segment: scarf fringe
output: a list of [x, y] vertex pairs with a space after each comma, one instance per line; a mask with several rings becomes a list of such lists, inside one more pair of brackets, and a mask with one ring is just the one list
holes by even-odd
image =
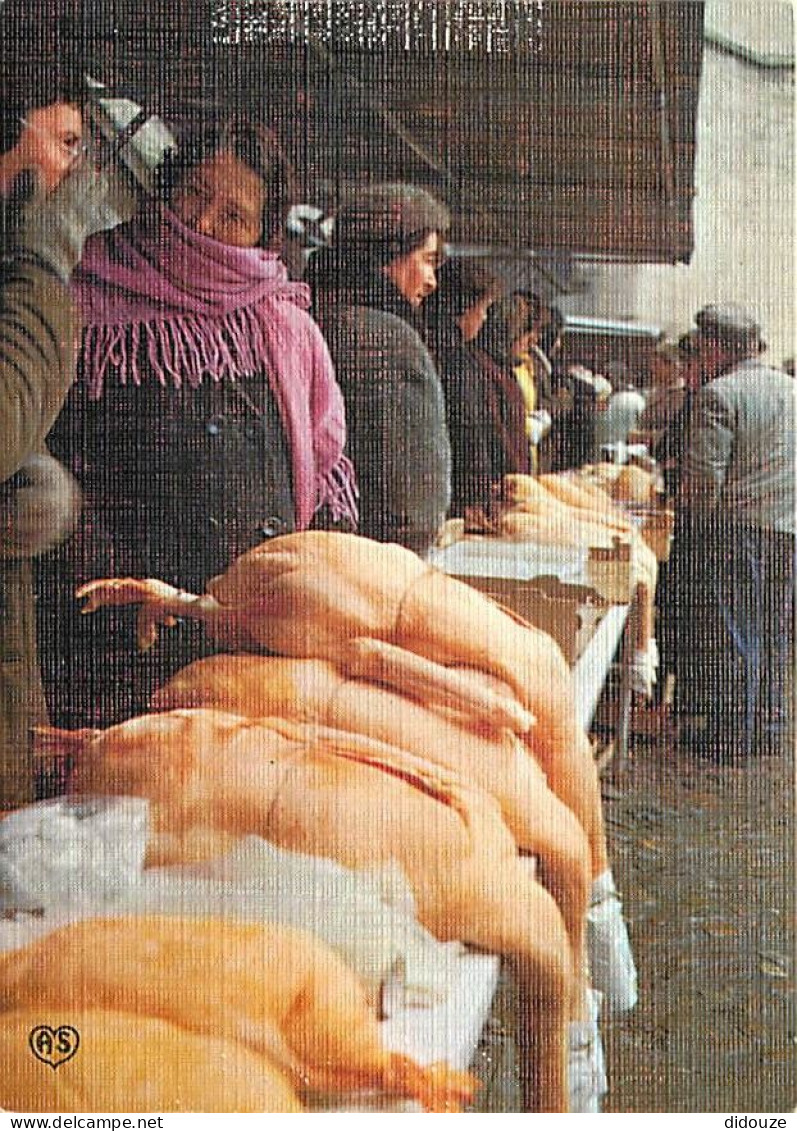
[[357, 488], [354, 468], [350, 460], [345, 456], [341, 456], [337, 464], [325, 475], [317, 478], [317, 509], [325, 504], [329, 506], [333, 521], [349, 520], [355, 531], [359, 524], [359, 492]]
[[142, 371], [152, 373], [161, 385], [179, 389], [185, 384], [196, 389], [207, 376], [215, 381], [240, 378], [261, 370], [269, 345], [264, 328], [262, 305], [236, 309], [220, 319], [201, 315], [178, 315], [161, 321], [132, 323], [126, 326], [89, 325], [85, 331], [82, 349], [82, 367], [90, 400], [100, 400], [106, 380], [114, 376], [122, 386], [129, 384], [142, 385]]
[[[215, 382], [245, 378], [275, 366], [268, 360], [293, 348], [282, 326], [266, 308], [275, 300], [267, 299], [255, 306], [238, 308], [221, 318], [190, 314], [120, 326], [88, 325], [84, 332], [80, 370], [90, 400], [100, 401], [107, 381], [114, 379], [121, 385], [141, 386], [145, 378], [157, 380], [162, 387], [197, 389], [207, 377]], [[294, 481], [300, 495], [296, 499], [297, 521], [302, 529], [309, 523], [315, 510], [326, 503], [334, 521], [350, 521], [355, 530], [359, 520], [358, 494], [353, 464], [342, 454], [327, 473], [312, 472], [301, 481], [301, 452], [293, 451]], [[275, 390], [289, 437], [296, 422], [290, 400], [278, 386]], [[308, 432], [308, 451], [313, 449]]]

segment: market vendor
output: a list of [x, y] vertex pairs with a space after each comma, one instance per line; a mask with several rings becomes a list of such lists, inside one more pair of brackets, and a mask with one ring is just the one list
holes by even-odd
[[639, 420], [639, 432], [645, 436], [648, 446], [652, 449], [657, 441], [680, 411], [686, 399], [685, 358], [677, 343], [663, 341], [658, 344], [649, 361], [645, 408]]
[[36, 653], [30, 559], [64, 536], [74, 518], [77, 497], [70, 479], [47, 454], [43, 443], [73, 381], [78, 319], [66, 285], [87, 237], [103, 223], [107, 183], [83, 159], [82, 81], [50, 60], [45, 68], [21, 60], [14, 67], [5, 60], [0, 79], [0, 253], [2, 257], [0, 332], [0, 711], [0, 811], [33, 800], [34, 788], [30, 727], [46, 720]]
[[457, 517], [464, 516], [468, 525], [480, 530], [487, 523], [504, 475], [520, 471], [504, 441], [506, 430], [500, 384], [470, 348], [486, 319], [491, 305], [500, 295], [502, 284], [483, 264], [453, 259], [445, 263], [439, 272], [438, 289], [426, 304], [426, 340], [439, 371], [446, 403], [446, 414], [452, 450], [452, 498], [450, 514]]
[[291, 196], [292, 173], [272, 136], [256, 125], [235, 120], [183, 139], [179, 151], [168, 155], [159, 173], [163, 206], [148, 199], [132, 223], [89, 245], [74, 286], [85, 320], [78, 381], [53, 432], [52, 447], [77, 476], [85, 496], [84, 517], [76, 537], [41, 571], [40, 590], [44, 676], [54, 720], [63, 725], [108, 724], [145, 709], [151, 692], [170, 674], [211, 647], [200, 634], [181, 624], [153, 654], [134, 656], [125, 613], [80, 618], [73, 594], [78, 583], [105, 575], [158, 576], [184, 588], [202, 587], [241, 553], [273, 535], [306, 528], [320, 519], [352, 529], [357, 521], [353, 470], [343, 454], [345, 435], [344, 405], [321, 333], [308, 314], [309, 290], [289, 279], [279, 254], [279, 241]]
[[758, 359], [765, 347], [756, 314], [736, 306], [710, 305], [697, 313], [695, 340], [702, 382], [693, 402], [679, 497], [682, 524], [686, 527], [692, 554], [679, 579], [681, 611], [677, 653], [676, 698], [689, 747], [720, 761], [787, 750], [793, 694], [793, 638], [795, 522], [795, 384], [788, 375]]
[[356, 468], [360, 493], [360, 533], [383, 542], [396, 542], [422, 554], [431, 547], [446, 517], [450, 499], [450, 448], [442, 389], [435, 365], [418, 331], [419, 307], [436, 288], [436, 272], [443, 258], [443, 237], [450, 223], [446, 207], [425, 190], [410, 184], [367, 185], [350, 194], [337, 213], [333, 247], [315, 256], [311, 268], [319, 319], [326, 335], [346, 403], [349, 442], [348, 450]]
[[538, 413], [533, 422], [538, 425], [538, 431], [530, 433], [528, 429], [531, 418], [528, 403], [535, 404], [536, 388], [533, 375], [529, 372], [527, 390], [531, 399], [529, 403], [516, 371], [532, 337], [528, 299], [516, 292], [502, 297], [490, 307], [483, 326], [472, 345], [472, 352], [489, 381], [494, 408], [492, 413], [494, 438], [505, 474], [529, 474], [533, 467], [532, 458], [536, 443], [550, 426], [550, 416], [545, 412]]

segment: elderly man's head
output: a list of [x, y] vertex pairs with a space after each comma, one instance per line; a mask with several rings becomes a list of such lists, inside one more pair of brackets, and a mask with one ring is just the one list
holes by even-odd
[[702, 308], [695, 316], [696, 330], [690, 334], [699, 363], [703, 380], [709, 380], [742, 361], [758, 355], [766, 348], [763, 340], [761, 327], [754, 312], [734, 304], [711, 304]]
[[48, 192], [55, 188], [83, 154], [83, 120], [81, 106], [86, 93], [83, 75], [59, 66], [31, 68], [24, 66], [24, 61], [16, 60], [14, 65], [5, 66], [0, 79], [0, 194], [7, 195], [21, 173], [32, 172]]

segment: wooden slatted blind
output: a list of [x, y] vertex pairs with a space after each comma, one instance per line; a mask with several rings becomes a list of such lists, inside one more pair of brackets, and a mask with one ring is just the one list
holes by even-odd
[[[70, 38], [91, 56], [93, 69], [163, 113], [182, 117], [214, 105], [262, 116], [276, 128], [303, 176], [308, 196], [331, 199], [351, 181], [402, 178], [429, 185], [453, 204], [456, 240], [649, 261], [688, 260], [692, 247], [692, 204], [697, 104], [702, 56], [703, 0], [423, 0], [388, 0], [354, 3], [341, 0], [155, 0], [151, 2], [59, 0]], [[6, 0], [3, 16], [22, 0]]]

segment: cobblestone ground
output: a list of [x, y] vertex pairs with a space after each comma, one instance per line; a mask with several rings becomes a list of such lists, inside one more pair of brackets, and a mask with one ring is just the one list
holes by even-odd
[[[794, 767], [786, 760], [761, 760], [744, 769], [713, 767], [653, 746], [638, 746], [627, 768], [604, 778], [605, 803], [616, 878], [621, 886], [640, 976], [640, 1003], [632, 1015], [602, 1024], [611, 1086], [603, 1108], [608, 1112], [789, 1112], [797, 1106], [797, 1018], [795, 1014], [795, 972]], [[477, 1060], [478, 1070], [486, 1083], [476, 1111], [519, 1111], [511, 1027], [512, 989], [503, 984]]]

